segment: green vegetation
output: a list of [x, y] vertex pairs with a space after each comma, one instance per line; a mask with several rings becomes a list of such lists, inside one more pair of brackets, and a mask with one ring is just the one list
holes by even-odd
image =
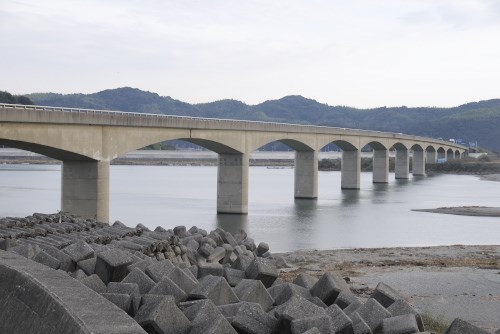
[[437, 334], [441, 334], [445, 333], [448, 328], [451, 324], [452, 323], [443, 317], [445, 316], [433, 315], [428, 312], [424, 312], [426, 313], [422, 314], [422, 319], [424, 323], [425, 329], [427, 331], [434, 332]]
[[[341, 159], [322, 159], [318, 161], [318, 169], [322, 171], [341, 171]], [[373, 162], [372, 158], [361, 158], [361, 171], [373, 171]], [[395, 160], [392, 156], [389, 159], [389, 171], [395, 171]], [[412, 164], [411, 157], [410, 160], [410, 169], [411, 171]]]
[[87, 108], [146, 113], [157, 113], [175, 115], [293, 123], [319, 125], [396, 132], [443, 139], [462, 139], [465, 143], [476, 141], [483, 147], [500, 152], [500, 137], [497, 132], [500, 127], [500, 99], [475, 102], [451, 108], [421, 107], [384, 107], [369, 109], [359, 109], [343, 106], [332, 106], [299, 96], [289, 96], [255, 105], [250, 105], [234, 100], [224, 100], [193, 105], [153, 93], [127, 87], [90, 94], [72, 94], [66, 95], [50, 93], [41, 93], [28, 95], [36, 104], [66, 107]]
[[31, 100], [31, 99], [25, 96], [23, 96], [13, 95], [8, 92], [4, 91], [0, 91], [0, 103], [17, 104], [29, 105], [33, 105], [34, 104]]
[[473, 174], [487, 174], [500, 173], [500, 159], [494, 156], [484, 155], [477, 159], [464, 159], [447, 161], [447, 162], [439, 164], [428, 164], [425, 168], [429, 171], [435, 172]]

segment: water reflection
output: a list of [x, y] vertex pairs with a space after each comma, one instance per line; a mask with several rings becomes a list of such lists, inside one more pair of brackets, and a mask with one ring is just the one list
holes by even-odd
[[342, 194], [342, 197], [341, 202], [343, 206], [347, 207], [355, 205], [359, 203], [361, 195], [361, 191], [360, 190], [348, 189], [343, 189], [341, 190]]
[[315, 216], [318, 203], [319, 202], [315, 199], [295, 199], [294, 202], [294, 211], [297, 216], [302, 217], [306, 217]]

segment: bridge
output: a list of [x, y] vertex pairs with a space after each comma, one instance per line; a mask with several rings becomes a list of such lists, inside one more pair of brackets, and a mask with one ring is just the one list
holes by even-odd
[[109, 222], [109, 191], [110, 161], [126, 153], [159, 142], [177, 139], [197, 144], [218, 154], [217, 201], [217, 213], [248, 214], [248, 178], [249, 154], [270, 142], [279, 141], [295, 150], [295, 175], [294, 198], [316, 199], [318, 191], [318, 152], [328, 144], [335, 144], [342, 150], [341, 188], [346, 189], [360, 189], [361, 151], [366, 145], [373, 150], [373, 183], [385, 183], [389, 182], [389, 150], [395, 150], [395, 178], [408, 180], [410, 172], [409, 159], [412, 154], [412, 174], [420, 176], [425, 175], [425, 162], [434, 163], [439, 159], [459, 159], [467, 155], [467, 147], [440, 140], [403, 134], [331, 127], [189, 117], [68, 108], [0, 104], [0, 144], [41, 154], [62, 161], [61, 209], [85, 217], [96, 217], [101, 221]]

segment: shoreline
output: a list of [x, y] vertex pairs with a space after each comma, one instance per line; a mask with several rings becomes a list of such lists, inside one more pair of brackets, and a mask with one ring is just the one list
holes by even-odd
[[326, 250], [302, 250], [276, 254], [284, 257], [290, 267], [282, 269], [280, 276], [283, 280], [291, 282], [302, 272], [318, 278], [325, 272], [331, 272], [341, 275], [348, 283], [354, 293], [359, 297], [366, 300], [379, 282], [384, 282], [392, 286], [406, 296], [408, 301], [425, 314], [437, 315], [445, 322], [451, 322], [456, 316], [484, 328], [493, 330], [500, 327], [500, 274], [500, 245], [453, 245], [447, 246], [376, 248], [365, 248]]
[[431, 209], [412, 209], [412, 211], [433, 213], [444, 214], [458, 215], [465, 216], [488, 217], [500, 217], [500, 207], [494, 207], [472, 206], [462, 206], [458, 207], [443, 207]]

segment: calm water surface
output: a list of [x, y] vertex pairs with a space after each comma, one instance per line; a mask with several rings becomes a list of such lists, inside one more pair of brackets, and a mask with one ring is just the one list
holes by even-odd
[[[415, 212], [410, 209], [469, 205], [498, 206], [500, 202], [500, 182], [481, 181], [475, 176], [442, 175], [406, 180], [395, 180], [392, 174], [389, 185], [372, 185], [370, 173], [362, 173], [360, 191], [341, 191], [340, 186], [340, 172], [319, 172], [319, 200], [293, 200], [294, 169], [268, 169], [264, 167], [251, 167], [249, 175], [249, 215], [216, 215], [216, 167], [146, 166], [111, 166], [111, 220], [120, 220], [130, 226], [140, 223], [152, 228], [159, 225], [169, 229], [177, 225], [196, 226], [210, 230], [218, 226], [233, 232], [242, 228], [257, 241], [269, 242], [272, 251], [287, 251], [299, 249], [325, 249], [336, 248], [410, 246], [463, 244], [498, 244], [500, 240], [500, 218], [472, 217]], [[57, 212], [60, 208], [60, 166], [10, 165], [0, 165], [0, 216], [26, 216], [36, 212]]]

